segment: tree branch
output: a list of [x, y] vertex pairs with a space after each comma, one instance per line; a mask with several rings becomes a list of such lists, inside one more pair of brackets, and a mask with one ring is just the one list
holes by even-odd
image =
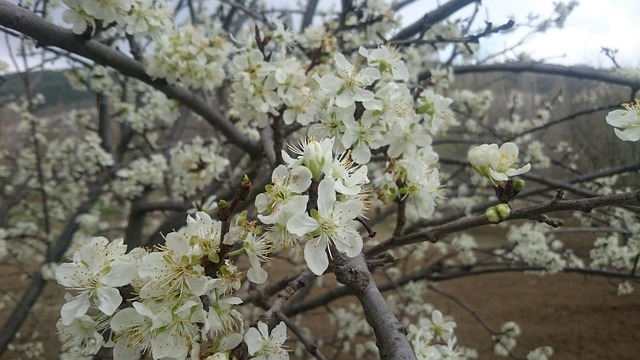
[[[589, 212], [594, 208], [606, 206], [635, 205], [640, 205], [640, 190], [636, 190], [638, 191], [573, 200], [563, 200], [556, 198], [544, 203], [513, 210], [507, 220], [524, 219], [535, 219], [544, 214], [556, 211], [577, 210], [585, 212]], [[463, 217], [457, 220], [430, 229], [409, 234], [399, 237], [393, 237], [371, 248], [365, 252], [367, 256], [373, 256], [387, 250], [401, 246], [425, 241], [436, 242], [442, 237], [449, 234], [478, 226], [491, 224], [485, 215], [480, 215], [469, 217]]]
[[376, 338], [376, 343], [381, 359], [417, 359], [406, 336], [407, 331], [399, 322], [386, 303], [367, 267], [365, 257], [361, 254], [353, 258], [348, 258], [342, 255], [335, 258], [332, 267], [338, 281], [346, 285], [358, 299], [363, 307], [365, 318], [374, 331]]
[[319, 0], [308, 0], [306, 8], [304, 12], [303, 18], [301, 24], [301, 32], [302, 32], [312, 23], [316, 10]]
[[[516, 63], [504, 63], [500, 64], [456, 66], [452, 68], [456, 75], [471, 73], [504, 72], [513, 72], [515, 73], [528, 72], [539, 74], [556, 75], [581, 79], [599, 81], [607, 83], [629, 87], [636, 90], [640, 89], [640, 80], [636, 80], [621, 76], [608, 72], [586, 67], [571, 67], [559, 65], [536, 63], [528, 63], [524, 64]], [[426, 73], [419, 76], [421, 79], [426, 78]]]
[[[477, 265], [463, 266], [454, 266], [442, 269], [434, 269], [434, 266], [439, 266], [439, 263], [435, 263], [431, 266], [427, 266], [412, 273], [405, 275], [398, 279], [381, 284], [378, 288], [381, 292], [394, 290], [411, 282], [416, 282], [425, 280], [435, 282], [451, 280], [471, 276], [511, 272], [517, 272], [522, 273], [534, 271], [543, 271], [548, 270], [543, 267], [520, 264], [502, 263], [499, 268], [493, 265], [488, 268], [482, 268]], [[348, 287], [337, 287], [308, 300], [294, 305], [284, 311], [287, 316], [292, 317], [328, 304], [351, 293]], [[563, 268], [561, 272], [595, 276], [600, 276], [609, 278], [638, 280], [638, 277], [634, 274], [630, 274], [627, 272], [614, 272], [605, 270], [578, 268]]]
[[459, 43], [466, 45], [470, 43], [478, 44], [480, 38], [486, 37], [492, 34], [513, 28], [515, 22], [510, 19], [507, 23], [494, 27], [492, 23], [487, 23], [485, 29], [479, 33], [459, 38], [445, 38], [439, 35], [436, 35], [435, 39], [415, 39], [393, 40], [389, 42], [390, 44], [403, 46], [412, 45], [434, 45], [444, 43], [450, 44]]
[[480, 2], [480, 0], [451, 0], [432, 11], [424, 15], [423, 17], [412, 24], [406, 27], [393, 37], [391, 41], [396, 41], [408, 39], [417, 34], [421, 34], [427, 31], [433, 25], [445, 19], [464, 7], [475, 2]]
[[284, 303], [297, 291], [306, 285], [307, 283], [315, 278], [315, 274], [308, 269], [302, 272], [294, 279], [290, 281], [286, 287], [278, 292], [277, 298], [271, 306], [264, 314], [260, 316], [260, 320], [267, 323], [275, 316], [279, 313]]

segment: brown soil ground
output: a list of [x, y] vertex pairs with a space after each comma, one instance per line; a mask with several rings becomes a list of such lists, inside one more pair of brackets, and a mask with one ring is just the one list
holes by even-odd
[[[506, 321], [514, 320], [521, 326], [522, 334], [515, 352], [524, 357], [528, 351], [543, 345], [551, 345], [555, 351], [554, 359], [580, 359], [584, 360], [617, 359], [640, 359], [640, 295], [637, 291], [627, 296], [618, 296], [616, 286], [610, 283], [606, 279], [565, 274], [542, 278], [535, 275], [509, 274], [499, 274], [457, 280], [442, 284], [440, 288], [462, 299], [492, 326], [497, 329]], [[493, 355], [488, 333], [466, 312], [452, 302], [434, 295], [432, 302], [444, 312], [454, 315], [459, 325], [457, 332], [460, 343], [478, 349], [481, 359], [498, 358]]]

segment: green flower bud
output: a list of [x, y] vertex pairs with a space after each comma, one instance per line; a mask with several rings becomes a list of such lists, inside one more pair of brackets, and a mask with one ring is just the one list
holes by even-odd
[[485, 212], [485, 216], [487, 217], [488, 221], [492, 223], [496, 223], [500, 222], [500, 214], [496, 209], [496, 207], [489, 207]]
[[505, 220], [510, 216], [511, 210], [508, 204], [503, 203], [496, 205], [495, 210], [498, 212], [501, 219], [501, 220]]
[[524, 189], [525, 185], [525, 181], [520, 179], [519, 179], [514, 182], [514, 189], [519, 192], [520, 192]]

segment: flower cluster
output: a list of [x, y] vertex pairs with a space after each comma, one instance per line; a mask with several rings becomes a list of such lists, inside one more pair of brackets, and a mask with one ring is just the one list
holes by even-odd
[[183, 196], [189, 196], [194, 194], [208, 185], [214, 180], [220, 178], [226, 168], [229, 164], [229, 160], [223, 156], [219, 155], [220, 147], [216, 140], [212, 138], [206, 142], [200, 137], [196, 135], [191, 142], [184, 144], [180, 143], [170, 150], [170, 165], [171, 169], [174, 174], [172, 178], [172, 187], [176, 194]]
[[237, 126], [247, 124], [247, 119], [255, 119], [253, 126], [264, 127], [268, 124], [268, 115], [277, 115], [280, 108], [285, 107], [282, 115], [285, 124], [291, 124], [296, 121], [305, 126], [313, 120], [314, 108], [311, 103], [313, 101], [311, 91], [307, 84], [308, 80], [300, 61], [292, 57], [288, 57], [285, 53], [271, 61], [266, 61], [263, 52], [254, 48], [250, 48], [234, 56], [232, 62], [234, 75], [232, 85], [233, 113], [241, 121]]
[[232, 49], [226, 37], [216, 32], [208, 33], [204, 29], [191, 26], [186, 26], [180, 29], [168, 32], [159, 36], [152, 51], [147, 53], [145, 57], [147, 62], [146, 71], [150, 76], [163, 78], [170, 84], [178, 83], [193, 89], [203, 89], [212, 90], [221, 85], [226, 76], [225, 69], [227, 58]]
[[62, 16], [65, 22], [71, 24], [73, 32], [77, 34], [82, 34], [89, 29], [92, 33], [96, 31], [97, 21], [101, 21], [105, 27], [110, 24], [115, 23], [131, 35], [144, 34], [154, 35], [167, 28], [170, 22], [170, 12], [165, 1], [143, 0], [110, 0], [106, 1], [94, 0], [62, 0], [67, 7]]
[[375, 183], [378, 188], [379, 195], [383, 200], [390, 201], [406, 201], [408, 206], [407, 209], [413, 217], [428, 218], [433, 214], [437, 200], [440, 198], [440, 191], [439, 172], [437, 166], [438, 156], [433, 152], [431, 147], [425, 147], [416, 152], [415, 157], [408, 159], [401, 159], [394, 161], [390, 161], [382, 176], [376, 179]]
[[475, 253], [475, 249], [479, 246], [473, 236], [464, 233], [460, 235], [455, 237], [451, 242], [451, 244], [456, 251], [456, 255], [458, 259], [461, 264], [470, 265], [476, 262], [477, 259]]
[[178, 102], [169, 99], [162, 93], [146, 86], [139, 86], [138, 90], [131, 86], [130, 91], [135, 97], [140, 99], [140, 102], [132, 101], [119, 101], [112, 99], [119, 94], [115, 94], [109, 99], [113, 102], [113, 106], [117, 111], [118, 115], [117, 120], [128, 125], [135, 131], [146, 136], [150, 140], [152, 131], [172, 126], [177, 119], [179, 114], [178, 107]]
[[[354, 65], [343, 55], [338, 53], [333, 57], [335, 70], [322, 75], [315, 74], [314, 78], [318, 84], [317, 98], [322, 99], [321, 112], [320, 123], [311, 126], [309, 132], [319, 136], [336, 136], [340, 141], [339, 145], [352, 149], [352, 158], [360, 164], [368, 163], [371, 157], [371, 151], [388, 146], [387, 154], [394, 159], [401, 157], [412, 159], [418, 156], [418, 149], [431, 149], [431, 133], [438, 133], [454, 122], [453, 114], [449, 108], [450, 100], [427, 90], [416, 101], [406, 83], [408, 76], [406, 66], [395, 49], [381, 46], [371, 51], [361, 47], [359, 53], [366, 61], [365, 66]], [[364, 109], [360, 117], [354, 117], [355, 109], [360, 103]]]
[[456, 348], [456, 344], [457, 340], [454, 333], [454, 328], [456, 327], [456, 323], [450, 320], [445, 320], [442, 314], [439, 310], [433, 310], [430, 319], [424, 318], [420, 318], [418, 322], [419, 326], [412, 324], [409, 326], [408, 337], [418, 360], [442, 359], [463, 359], [462, 355]]
[[[127, 254], [122, 239], [110, 242], [105, 238], [93, 238], [79, 248], [73, 256], [72, 262], [60, 265], [55, 274], [57, 282], [78, 294], [74, 296], [68, 295], [57, 326], [67, 351], [84, 356], [93, 355], [103, 346], [113, 346], [115, 359], [138, 359], [141, 352], [150, 351], [154, 359], [174, 359], [197, 358], [202, 344], [212, 340], [211, 353], [224, 353], [232, 349], [245, 339], [252, 355], [282, 359], [288, 358], [281, 348], [287, 333], [284, 324], [279, 325], [269, 338], [263, 324], [258, 326], [260, 337], [251, 329], [243, 337], [243, 317], [235, 307], [241, 303], [240, 299], [231, 295], [240, 288], [242, 275], [229, 256], [247, 254], [251, 267], [247, 274], [249, 281], [263, 283], [267, 275], [261, 267], [272, 247], [242, 216], [224, 237], [219, 222], [211, 219], [206, 213], [198, 212], [193, 216], [187, 216], [187, 225], [178, 231], [166, 234], [166, 244], [151, 252], [138, 248]], [[240, 246], [231, 253], [225, 253], [222, 248], [231, 249], [235, 243]], [[121, 306], [126, 302], [133, 306]]]
[[340, 53], [333, 55], [332, 61], [316, 66], [310, 77], [305, 74], [303, 63], [291, 54], [284, 51], [268, 53], [264, 44], [270, 44], [271, 38], [284, 39], [285, 35], [255, 33], [252, 41], [245, 41], [245, 49], [233, 57], [232, 102], [231, 116], [236, 120], [236, 126], [244, 132], [248, 129], [263, 128], [276, 119], [281, 119], [286, 124], [310, 125], [308, 135], [318, 139], [335, 137], [334, 150], [338, 152], [350, 151], [350, 158], [357, 164], [368, 164], [374, 151], [384, 152], [390, 157], [387, 174], [376, 185], [384, 190], [380, 192], [382, 200], [406, 199], [417, 216], [428, 217], [432, 214], [438, 194], [439, 176], [436, 165], [438, 160], [431, 146], [431, 135], [444, 131], [456, 121], [449, 107], [451, 101], [430, 89], [414, 95], [408, 84], [408, 70], [398, 51], [384, 45], [371, 49], [362, 48], [350, 58]]
[[[502, 325], [499, 333], [492, 336], [494, 343], [494, 353], [499, 356], [506, 357], [513, 357], [513, 351], [517, 344], [517, 339], [521, 334], [521, 330], [519, 325], [511, 320]], [[548, 346], [541, 346], [529, 352], [526, 358], [528, 360], [546, 360], [550, 359], [554, 352], [552, 347]]]
[[604, 269], [610, 267], [622, 270], [632, 270], [639, 265], [635, 260], [640, 252], [640, 236], [633, 236], [622, 242], [618, 234], [613, 234], [606, 237], [598, 237], [594, 244], [594, 248], [590, 251], [591, 267], [597, 269]]
[[528, 265], [541, 268], [540, 274], [554, 274], [566, 267], [576, 267], [580, 268], [584, 267], [582, 260], [578, 257], [569, 249], [564, 250], [564, 245], [560, 240], [554, 239], [552, 235], [548, 233], [548, 225], [539, 223], [526, 223], [520, 226], [512, 226], [507, 234], [507, 239], [513, 246], [509, 252], [503, 254], [501, 249], [497, 253], [507, 259], [523, 262]]
[[118, 170], [116, 174], [118, 178], [113, 184], [114, 192], [122, 196], [129, 198], [134, 198], [140, 195], [146, 188], [150, 189], [162, 185], [164, 181], [164, 175], [168, 168], [167, 160], [162, 154], [154, 154], [149, 158], [140, 158], [131, 162], [128, 167]]
[[493, 335], [494, 345], [494, 354], [501, 356], [509, 356], [511, 352], [515, 347], [517, 343], [517, 339], [516, 338], [520, 336], [521, 332], [520, 326], [516, 323], [512, 321], [503, 324], [501, 328], [501, 332], [499, 334]]
[[[256, 197], [256, 207], [260, 214], [259, 219], [264, 223], [271, 226], [265, 235], [279, 247], [285, 248], [303, 241], [305, 242], [304, 257], [309, 268], [316, 274], [320, 275], [327, 269], [329, 262], [327, 251], [331, 254], [332, 248], [353, 258], [361, 252], [363, 245], [362, 237], [354, 227], [354, 219], [362, 214], [366, 207], [364, 194], [361, 186], [369, 182], [367, 175], [367, 167], [363, 165], [355, 167], [346, 154], [333, 155], [334, 139], [330, 138], [322, 141], [309, 140], [301, 143], [299, 148], [292, 148], [297, 157], [293, 158], [283, 151], [283, 157], [287, 165], [281, 165], [273, 171], [272, 184], [266, 187], [266, 192]], [[312, 196], [316, 201], [311, 201]]]
[[123, 299], [117, 288], [129, 284], [135, 276], [135, 260], [132, 255], [125, 254], [126, 246], [121, 239], [111, 243], [104, 237], [93, 238], [79, 249], [74, 255], [71, 262], [60, 265], [56, 271], [57, 282], [67, 288], [78, 291], [78, 295], [64, 304], [61, 310], [61, 325], [68, 326], [76, 319], [84, 316], [92, 305], [108, 316], [113, 315]]

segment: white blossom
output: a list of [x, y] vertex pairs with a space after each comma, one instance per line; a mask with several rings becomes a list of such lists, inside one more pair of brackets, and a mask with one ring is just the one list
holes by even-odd
[[273, 329], [269, 335], [267, 324], [258, 321], [257, 328], [251, 327], [244, 336], [244, 339], [248, 347], [249, 354], [252, 355], [254, 360], [288, 360], [289, 356], [283, 345], [286, 339], [286, 330], [287, 328], [284, 322], [281, 322], [273, 328]]
[[606, 122], [614, 127], [614, 131], [617, 137], [625, 141], [636, 141], [640, 140], [640, 99], [636, 99], [634, 103], [626, 103], [622, 104], [625, 110], [620, 110], [620, 109], [609, 112], [606, 118]]
[[355, 257], [361, 252], [363, 245], [361, 236], [353, 225], [353, 220], [359, 215], [363, 208], [362, 202], [358, 200], [337, 201], [334, 185], [335, 181], [330, 178], [324, 178], [318, 186], [318, 211], [312, 211], [311, 217], [305, 212], [295, 215], [287, 223], [287, 228], [291, 233], [308, 238], [304, 251], [305, 259], [310, 269], [317, 275], [321, 275], [328, 268], [328, 258], [327, 251], [332, 244], [338, 251], [343, 252], [349, 257]]
[[135, 275], [135, 264], [130, 256], [125, 255], [126, 247], [121, 238], [110, 243], [105, 237], [96, 237], [91, 239], [78, 250], [73, 256], [73, 263], [63, 263], [57, 269], [55, 274], [58, 283], [70, 289], [80, 292], [73, 300], [64, 304], [61, 310], [62, 325], [68, 326], [74, 319], [84, 315], [92, 304], [106, 315], [112, 315], [116, 310], [123, 300], [117, 288], [128, 284], [132, 281]]

